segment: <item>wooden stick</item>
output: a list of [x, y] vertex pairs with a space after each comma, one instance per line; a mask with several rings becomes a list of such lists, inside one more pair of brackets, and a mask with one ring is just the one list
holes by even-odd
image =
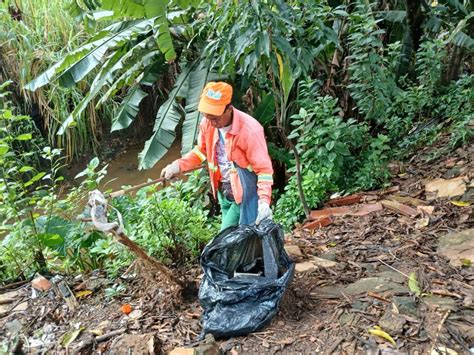
[[120, 190], [110, 193], [110, 195], [109, 196], [113, 198], [124, 195], [124, 194], [129, 193], [142, 188], [148, 186], [162, 182], [163, 182], [167, 179], [164, 178], [159, 178], [154, 180], [140, 184], [133, 186], [129, 188]]
[[377, 259], [377, 261], [378, 261], [395, 271], [409, 279], [410, 279], [410, 276], [409, 276], [397, 269], [386, 263], [380, 259]]
[[97, 337], [89, 339], [82, 341], [74, 348], [72, 352], [73, 354], [77, 354], [83, 349], [93, 344], [94, 342], [97, 343], [101, 342], [110, 338], [114, 336], [120, 335], [126, 332], [126, 328], [122, 328]]
[[370, 297], [372, 297], [385, 302], [390, 303], [391, 303], [391, 301], [376, 293], [370, 291], [366, 294]]
[[13, 288], [15, 288], [23, 285], [29, 282], [29, 280], [23, 280], [14, 283], [5, 285], [0, 287], [0, 292]]
[[98, 342], [101, 342], [111, 337], [125, 333], [126, 329], [124, 327], [123, 329], [119, 329], [97, 337], [94, 339]]
[[446, 320], [449, 316], [451, 312], [451, 310], [447, 310], [440, 322], [437, 328], [435, 336], [433, 340], [430, 353], [433, 353], [433, 351], [437, 346], [437, 342], [443, 326]]
[[333, 353], [337, 348], [345, 339], [345, 337], [344, 336], [340, 336], [335, 340], [330, 348], [324, 353], [327, 354], [333, 354]]
[[[126, 189], [119, 190], [111, 193], [110, 194], [109, 196], [113, 198], [124, 195], [124, 194], [132, 192], [140, 189], [144, 187], [156, 184], [167, 181], [165, 178], [158, 178], [151, 181], [139, 184]], [[183, 173], [188, 173], [200, 169], [204, 167], [203, 165], [200, 166], [194, 169], [189, 170]]]
[[4, 298], [6, 299], [1, 299], [0, 301], [0, 305], [2, 305], [12, 303], [15, 301], [15, 298]]
[[8, 315], [23, 301], [25, 297], [21, 297], [8, 309], [10, 310], [6, 311], [5, 312], [0, 314], [0, 318], [2, 318]]

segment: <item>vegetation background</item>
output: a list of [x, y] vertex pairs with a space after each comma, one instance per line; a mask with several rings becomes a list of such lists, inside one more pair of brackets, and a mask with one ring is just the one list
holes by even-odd
[[[199, 95], [206, 82], [217, 79], [230, 81], [235, 89], [234, 105], [254, 116], [264, 126], [275, 168], [274, 218], [289, 230], [332, 194], [343, 194], [384, 186], [390, 179], [389, 161], [409, 158], [420, 146], [431, 144], [448, 131], [452, 138], [446, 151], [472, 142], [473, 82], [474, 17], [471, 1], [336, 1], [239, 1], [88, 0], [58, 1], [7, 0], [0, 3], [0, 222], [0, 278], [3, 283], [28, 278], [37, 272], [74, 272], [105, 268], [112, 277], [133, 259], [126, 250], [77, 219], [88, 191], [98, 187], [108, 168], [98, 160], [114, 135], [147, 137], [140, 155], [140, 168], [149, 169], [165, 155], [175, 140], [180, 139], [183, 153], [192, 149], [201, 117], [197, 109]], [[213, 203], [205, 193], [208, 182], [204, 173], [194, 172], [187, 180], [162, 189], [146, 188], [131, 196], [114, 199], [110, 204], [124, 216], [126, 233], [151, 254], [175, 268], [196, 261], [202, 246], [218, 231]], [[64, 168], [89, 156], [89, 166], [76, 177], [82, 181], [64, 192]]]

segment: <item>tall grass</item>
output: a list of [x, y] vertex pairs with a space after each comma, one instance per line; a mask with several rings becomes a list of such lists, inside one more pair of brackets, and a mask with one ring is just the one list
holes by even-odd
[[72, 110], [83, 97], [89, 86], [87, 80], [77, 87], [64, 88], [55, 83], [31, 92], [23, 89], [24, 85], [55, 63], [68, 52], [74, 49], [90, 36], [83, 28], [82, 24], [76, 21], [69, 13], [67, 9], [69, 1], [61, 0], [8, 0], [0, 3], [0, 83], [11, 79], [15, 84], [15, 95], [14, 100], [17, 107], [24, 113], [32, 115], [38, 125], [53, 146], [63, 149], [69, 160], [91, 151], [95, 151], [98, 146], [101, 133], [102, 122], [111, 118], [113, 108], [105, 107], [98, 111], [94, 110], [95, 103], [91, 101], [90, 108], [78, 122], [77, 126], [60, 136], [56, 134], [59, 127]]

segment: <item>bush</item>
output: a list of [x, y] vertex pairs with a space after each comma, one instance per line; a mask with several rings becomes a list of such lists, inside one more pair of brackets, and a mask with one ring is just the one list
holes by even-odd
[[[339, 116], [338, 100], [329, 96], [318, 97], [306, 91], [313, 85], [306, 83], [301, 87], [301, 95], [304, 99], [299, 101], [300, 109], [299, 113], [292, 116], [292, 124], [295, 128], [288, 138], [296, 140], [296, 146], [301, 162], [302, 181], [303, 189], [309, 208], [315, 208], [323, 202], [330, 193], [344, 190], [352, 191], [362, 188], [370, 188], [385, 182], [389, 176], [386, 166], [388, 158], [388, 138], [382, 135], [374, 139], [369, 135], [368, 126], [364, 123], [357, 123], [353, 118], [345, 121]], [[275, 218], [288, 229], [303, 216], [303, 211], [298, 192], [296, 181], [296, 174], [290, 177], [284, 193], [278, 201], [275, 210]], [[295, 172], [295, 162], [288, 172]]]

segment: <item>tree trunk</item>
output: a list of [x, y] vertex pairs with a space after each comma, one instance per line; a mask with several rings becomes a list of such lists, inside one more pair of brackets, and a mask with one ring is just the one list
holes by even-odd
[[[453, 45], [452, 53], [449, 61], [444, 68], [442, 76], [442, 80], [441, 84], [446, 86], [450, 82], [459, 78], [459, 74], [461, 70], [461, 66], [466, 52], [465, 48]], [[472, 38], [474, 34], [474, 21], [471, 22], [468, 28], [468, 35]]]
[[421, 38], [423, 34], [423, 30], [422, 25], [424, 18], [422, 10], [422, 0], [410, 0], [406, 2], [407, 22], [411, 39], [412, 45], [412, 53], [416, 53], [419, 48]]

